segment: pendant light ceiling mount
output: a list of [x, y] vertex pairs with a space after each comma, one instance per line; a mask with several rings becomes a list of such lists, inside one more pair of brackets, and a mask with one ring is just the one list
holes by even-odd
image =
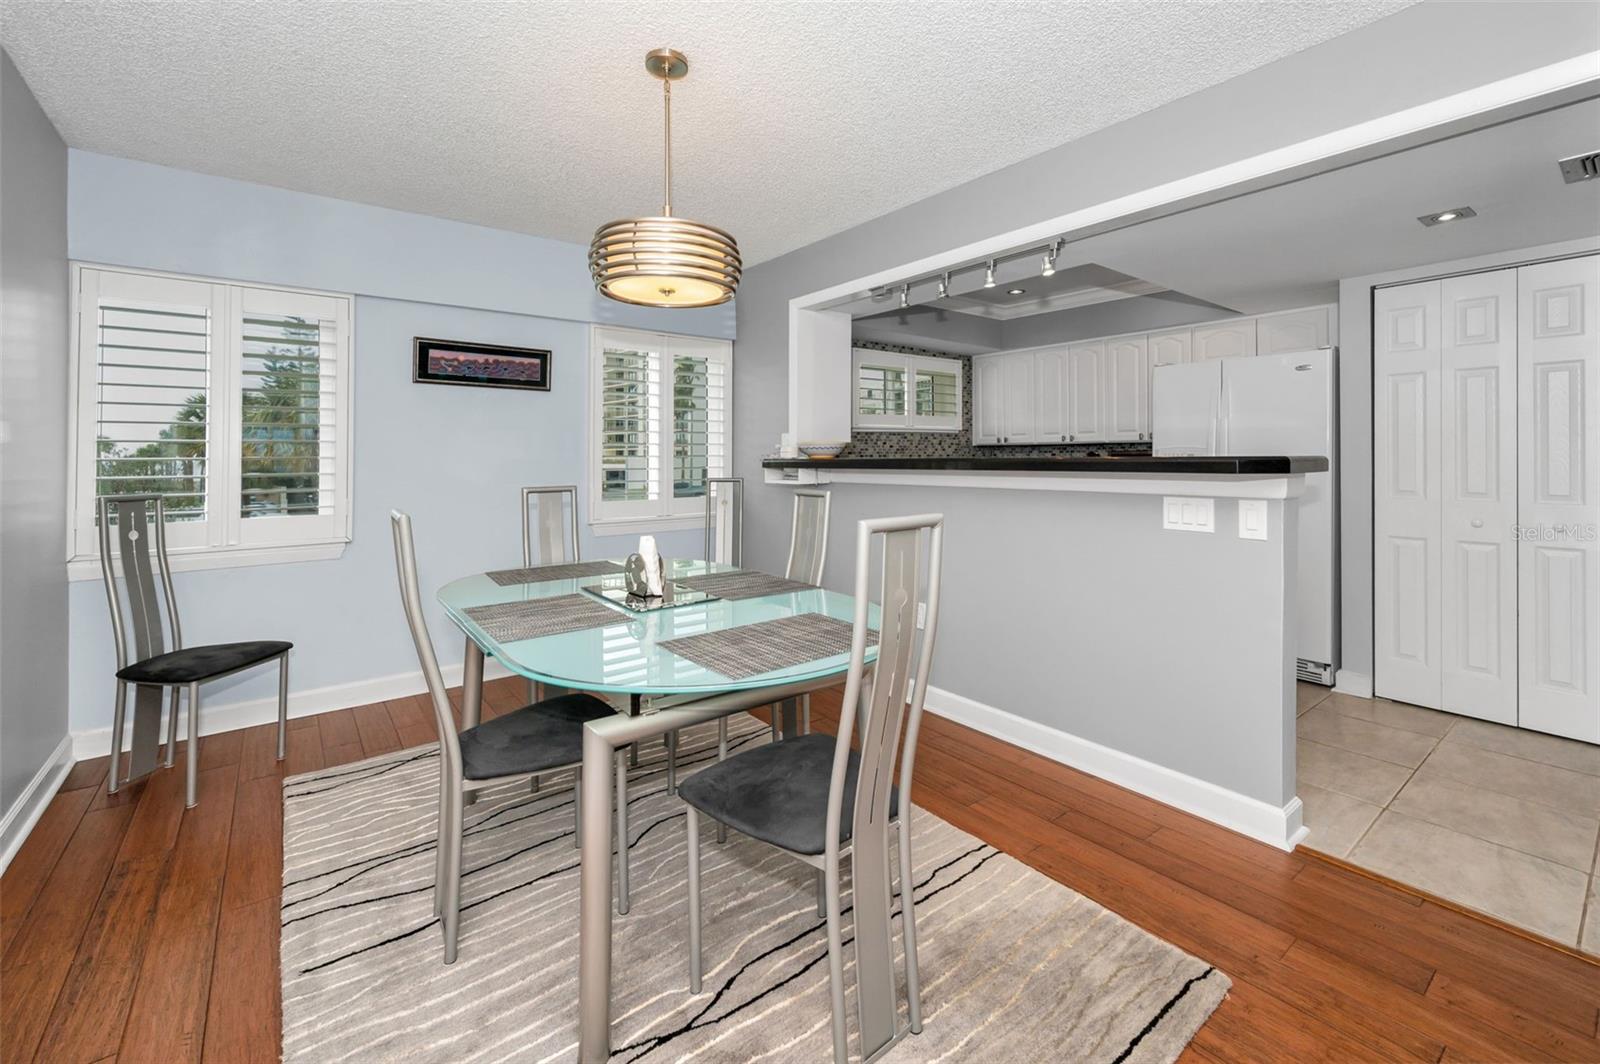
[[597, 289], [606, 296], [624, 303], [669, 308], [706, 307], [731, 300], [741, 279], [742, 263], [735, 238], [720, 228], [673, 216], [671, 205], [671, 85], [688, 74], [688, 61], [680, 51], [664, 48], [651, 51], [645, 57], [646, 71], [662, 81], [664, 114], [664, 189], [662, 213], [657, 216], [622, 219], [599, 226], [591, 243], [588, 266]]

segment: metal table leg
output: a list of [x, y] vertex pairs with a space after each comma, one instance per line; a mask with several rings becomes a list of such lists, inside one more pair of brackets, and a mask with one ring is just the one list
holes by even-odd
[[469, 636], [465, 641], [463, 674], [462, 729], [473, 728], [480, 722], [481, 714], [483, 676], [485, 663], [484, 652]]
[[[485, 660], [483, 651], [469, 636], [465, 641], [463, 669], [462, 730], [474, 727], [481, 721], [483, 676]], [[477, 804], [478, 791], [467, 791], [462, 798], [464, 805]]]

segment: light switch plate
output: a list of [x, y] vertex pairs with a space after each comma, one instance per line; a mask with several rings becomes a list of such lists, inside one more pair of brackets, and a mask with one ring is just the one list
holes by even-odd
[[1268, 540], [1268, 501], [1263, 499], [1240, 499], [1238, 503], [1238, 534], [1241, 539]]
[[1190, 497], [1164, 497], [1163, 514], [1163, 525], [1164, 529], [1210, 533], [1214, 531], [1214, 499]]

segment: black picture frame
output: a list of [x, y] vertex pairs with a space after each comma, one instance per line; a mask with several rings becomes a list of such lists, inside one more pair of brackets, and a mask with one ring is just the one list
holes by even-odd
[[550, 391], [552, 351], [547, 349], [515, 347], [414, 336], [413, 353], [413, 382]]

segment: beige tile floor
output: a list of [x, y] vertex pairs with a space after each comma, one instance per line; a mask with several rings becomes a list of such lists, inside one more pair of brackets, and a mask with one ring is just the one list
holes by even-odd
[[1310, 834], [1304, 845], [1599, 955], [1600, 951], [1600, 747], [1381, 699], [1360, 699], [1304, 683], [1298, 685], [1298, 789]]

